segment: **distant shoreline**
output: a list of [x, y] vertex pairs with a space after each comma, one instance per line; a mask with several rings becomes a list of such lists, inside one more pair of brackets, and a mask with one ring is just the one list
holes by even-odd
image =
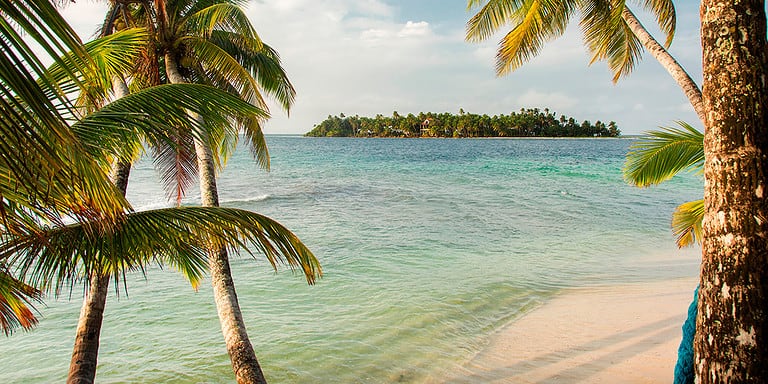
[[452, 137], [403, 137], [381, 136], [374, 136], [370, 137], [364, 136], [333, 136], [327, 137], [308, 136], [305, 134], [265, 134], [266, 136], [301, 137], [312, 139], [394, 139], [411, 140], [418, 139], [459, 140], [494, 140], [498, 139], [505, 140], [596, 140], [611, 140], [634, 139], [639, 139], [645, 137], [642, 135], [623, 135], [615, 137], [579, 137], [557, 136], [517, 136], [513, 137], [505, 136], [467, 137], [454, 138]]
[[375, 117], [338, 115], [334, 116], [329, 115], [326, 119], [313, 127], [305, 136], [324, 137], [441, 137], [456, 138], [499, 137], [616, 137], [621, 135], [621, 131], [615, 121], [610, 121], [606, 124], [600, 120], [593, 122], [586, 120], [580, 122], [573, 118], [555, 113], [546, 108], [542, 110], [535, 108], [524, 108], [517, 112], [492, 116], [469, 113], [460, 110], [458, 115], [449, 113], [420, 112], [416, 115], [412, 114], [401, 115], [395, 110], [390, 117], [378, 113]]

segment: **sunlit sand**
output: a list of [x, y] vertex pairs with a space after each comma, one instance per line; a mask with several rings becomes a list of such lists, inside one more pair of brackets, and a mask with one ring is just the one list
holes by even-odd
[[697, 282], [693, 278], [650, 283], [641, 283], [622, 286], [574, 289], [567, 291], [546, 304], [513, 322], [491, 338], [489, 345], [445, 382], [452, 383], [671, 383], [682, 332], [681, 328]]

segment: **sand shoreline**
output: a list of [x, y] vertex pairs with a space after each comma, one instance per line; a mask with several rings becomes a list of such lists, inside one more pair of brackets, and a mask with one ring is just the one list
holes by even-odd
[[697, 281], [694, 277], [657, 282], [641, 283], [607, 287], [580, 288], [569, 290], [507, 325], [491, 338], [488, 345], [466, 364], [451, 374], [446, 383], [671, 383], [681, 332]]

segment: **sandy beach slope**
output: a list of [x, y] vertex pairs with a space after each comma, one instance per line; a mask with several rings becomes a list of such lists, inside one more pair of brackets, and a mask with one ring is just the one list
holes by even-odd
[[569, 290], [510, 324], [493, 337], [487, 347], [451, 376], [447, 383], [671, 383], [681, 336], [681, 330], [697, 281], [691, 278], [677, 280], [610, 287], [586, 288]]

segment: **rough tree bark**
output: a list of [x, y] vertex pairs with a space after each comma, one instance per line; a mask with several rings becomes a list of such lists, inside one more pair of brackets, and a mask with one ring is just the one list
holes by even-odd
[[[246, 328], [239, 305], [228, 259], [228, 254], [225, 248], [209, 250], [209, 265], [214, 297], [223, 335], [236, 379], [238, 384], [265, 384], [266, 382], [252, 345], [247, 334]], [[219, 206], [214, 161], [210, 148], [205, 144], [196, 139], [195, 146], [198, 164], [198, 175], [200, 182], [201, 199], [202, 205], [215, 207]], [[172, 54], [165, 54], [166, 72], [171, 83], [187, 83], [178, 70], [178, 64]]]
[[706, 113], [705, 152], [705, 215], [703, 223], [703, 254], [696, 335], [694, 345], [697, 383], [759, 383], [768, 378], [768, 205], [766, 186], [768, 167], [768, 89], [766, 85], [766, 18], [764, 1], [746, 0], [703, 0], [701, 6], [701, 35], [703, 51], [703, 96]]

